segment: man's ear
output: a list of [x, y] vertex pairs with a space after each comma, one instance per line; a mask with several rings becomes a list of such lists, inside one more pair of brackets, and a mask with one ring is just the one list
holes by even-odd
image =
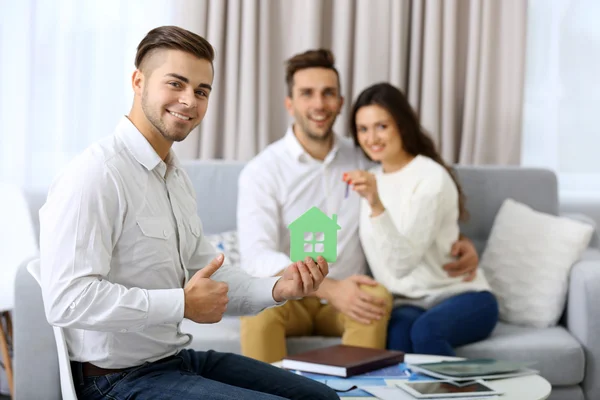
[[294, 115], [292, 100], [290, 96], [286, 96], [284, 102], [285, 107], [287, 110], [289, 114], [289, 115], [293, 117]]
[[340, 104], [339, 108], [338, 115], [341, 114], [343, 108], [344, 102], [344, 97], [342, 96], [340, 96]]
[[144, 82], [144, 76], [140, 69], [136, 69], [133, 73], [132, 78], [132, 87], [134, 91], [135, 95], [140, 96], [142, 95]]
[[285, 109], [288, 110], [288, 114], [292, 117], [294, 116], [294, 100], [289, 96], [285, 96], [285, 102], [284, 100], [285, 105]]

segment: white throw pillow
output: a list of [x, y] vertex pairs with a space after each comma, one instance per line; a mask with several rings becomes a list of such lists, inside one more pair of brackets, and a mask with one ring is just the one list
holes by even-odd
[[499, 303], [501, 320], [514, 324], [538, 327], [547, 327], [556, 325], [562, 314], [566, 301], [570, 270], [590, 241], [594, 228], [588, 224], [539, 212], [525, 205], [508, 198], [503, 204], [496, 217], [488, 242], [481, 259], [481, 266]]
[[240, 266], [240, 258], [237, 231], [228, 231], [219, 234], [205, 235], [206, 240], [214, 246], [217, 252], [223, 253], [225, 257], [224, 264], [231, 264], [235, 266]]

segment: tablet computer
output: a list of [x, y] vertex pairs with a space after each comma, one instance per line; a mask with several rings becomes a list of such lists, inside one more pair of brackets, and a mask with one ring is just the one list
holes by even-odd
[[503, 394], [488, 386], [485, 382], [480, 380], [463, 382], [445, 381], [411, 381], [398, 383], [397, 386], [410, 394], [416, 398], [420, 399], [437, 398], [444, 398], [478, 396], [478, 397], [499, 395]]
[[476, 380], [485, 375], [504, 374], [521, 371], [535, 363], [527, 362], [519, 362], [491, 359], [467, 359], [469, 360], [451, 361], [445, 361], [434, 363], [426, 363], [412, 364], [409, 366], [417, 370], [424, 370], [426, 373], [431, 372], [448, 377], [444, 379], [452, 379], [455, 377], [472, 377], [468, 380]]

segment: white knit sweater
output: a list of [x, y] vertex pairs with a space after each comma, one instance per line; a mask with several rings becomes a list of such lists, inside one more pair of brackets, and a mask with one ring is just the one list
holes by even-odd
[[453, 259], [450, 254], [452, 244], [459, 238], [458, 211], [458, 192], [452, 178], [443, 167], [428, 157], [418, 156], [400, 170], [392, 173], [383, 173], [381, 167], [376, 167], [370, 171], [376, 175], [379, 195], [386, 211], [377, 217], [370, 217], [371, 210], [366, 200], [361, 201], [360, 238], [368, 262], [375, 279], [387, 287], [395, 297], [395, 305], [404, 304], [411, 304], [428, 309], [448, 298], [463, 292], [490, 290], [482, 270], [478, 269], [476, 279], [470, 282], [463, 282], [462, 277], [450, 278], [442, 266]]

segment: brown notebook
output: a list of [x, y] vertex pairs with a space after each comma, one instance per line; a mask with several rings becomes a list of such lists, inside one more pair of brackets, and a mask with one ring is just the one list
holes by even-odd
[[404, 353], [399, 351], [394, 351], [368, 348], [342, 345], [337, 345], [301, 353], [283, 358], [282, 367], [288, 369], [344, 377], [348, 377], [372, 371], [400, 363], [404, 361]]

